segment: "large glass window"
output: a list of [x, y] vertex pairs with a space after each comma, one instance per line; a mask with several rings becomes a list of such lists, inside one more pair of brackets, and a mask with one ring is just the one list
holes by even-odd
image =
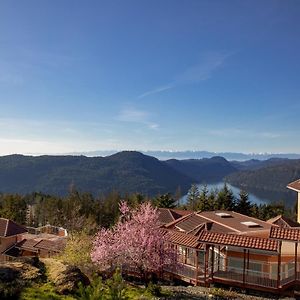
[[195, 253], [194, 249], [186, 248], [186, 263], [190, 265], [195, 266]]
[[256, 262], [249, 262], [249, 270], [257, 272], [262, 272], [262, 263]]
[[233, 258], [229, 257], [228, 262], [228, 269], [243, 269], [244, 263], [242, 259], [237, 258]]

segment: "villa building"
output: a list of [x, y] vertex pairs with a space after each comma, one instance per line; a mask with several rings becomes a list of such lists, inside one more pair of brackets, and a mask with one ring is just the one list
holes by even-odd
[[39, 228], [25, 227], [18, 224], [8, 219], [0, 218], [0, 261], [5, 261], [19, 257], [51, 257], [61, 252], [65, 245], [66, 241], [67, 232], [64, 228], [48, 225]]
[[[208, 286], [212, 284], [217, 283], [248, 289], [267, 291], [278, 293], [291, 289], [300, 284], [300, 260], [298, 256], [298, 244], [300, 240], [300, 224], [285, 217], [281, 216], [265, 221], [230, 211], [214, 211], [192, 212], [186, 214], [178, 212], [179, 217], [170, 218], [167, 223], [165, 210], [161, 215], [162, 227], [168, 231], [171, 237], [172, 243], [177, 250], [178, 254], [179, 267], [166, 270], [167, 276], [185, 281], [192, 284]], [[300, 180], [299, 182], [298, 193], [300, 193]]]

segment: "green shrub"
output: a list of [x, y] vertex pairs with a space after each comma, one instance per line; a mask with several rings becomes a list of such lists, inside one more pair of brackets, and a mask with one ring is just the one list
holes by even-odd
[[154, 284], [151, 282], [150, 282], [147, 288], [147, 293], [148, 291], [151, 295], [156, 296], [161, 296], [162, 294], [162, 290], [160, 286], [156, 284]]
[[84, 300], [102, 300], [107, 298], [105, 298], [106, 290], [105, 292], [105, 287], [102, 282], [102, 278], [100, 277], [94, 277], [94, 278], [89, 286], [84, 286], [80, 281], [79, 286], [79, 287], [77, 295], [77, 299]]
[[117, 268], [111, 279], [107, 280], [106, 282], [108, 289], [108, 293], [109, 299], [114, 300], [123, 300], [128, 299], [125, 294], [126, 292], [126, 284], [122, 277], [121, 272], [119, 268]]

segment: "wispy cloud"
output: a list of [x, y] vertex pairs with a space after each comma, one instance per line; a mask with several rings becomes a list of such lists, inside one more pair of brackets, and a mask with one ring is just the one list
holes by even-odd
[[171, 89], [175, 86], [171, 84], [170, 85], [166, 85], [164, 86], [158, 87], [152, 90], [150, 90], [138, 96], [139, 99], [146, 97], [150, 95], [160, 93], [167, 90]]
[[182, 73], [177, 76], [175, 80], [175, 84], [184, 84], [198, 82], [207, 80], [211, 78], [214, 72], [222, 66], [227, 58], [232, 55], [231, 53], [211, 52], [201, 56], [200, 61], [194, 65], [188, 68]]
[[186, 69], [181, 73], [176, 76], [171, 83], [167, 84], [157, 87], [145, 92], [138, 96], [139, 99], [144, 98], [148, 96], [160, 93], [174, 88], [179, 85], [195, 83], [203, 81], [210, 79], [215, 71], [224, 65], [225, 60], [234, 53], [211, 52], [201, 55], [199, 61]]
[[159, 124], [150, 121], [150, 115], [148, 112], [140, 110], [133, 108], [127, 108], [122, 110], [121, 110], [119, 114], [116, 119], [119, 121], [126, 122], [137, 123], [145, 125], [150, 129], [156, 130], [159, 128]]

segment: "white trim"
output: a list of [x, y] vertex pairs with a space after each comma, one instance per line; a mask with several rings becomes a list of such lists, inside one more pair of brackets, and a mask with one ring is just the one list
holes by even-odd
[[300, 193], [300, 190], [298, 189], [297, 189], [287, 186], [288, 189], [295, 191], [299, 193]]
[[7, 232], [9, 220], [7, 218], [6, 220], [6, 227], [4, 235], [4, 237], [7, 237]]

